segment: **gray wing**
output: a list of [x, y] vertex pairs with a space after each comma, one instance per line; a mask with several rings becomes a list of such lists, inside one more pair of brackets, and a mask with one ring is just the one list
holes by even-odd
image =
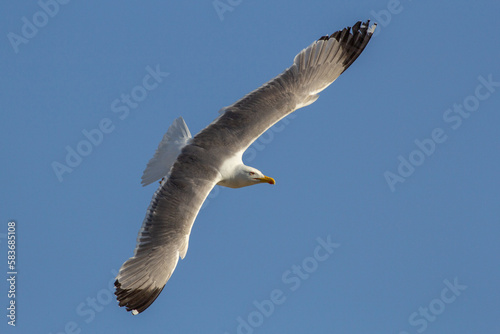
[[209, 192], [219, 180], [218, 168], [228, 156], [243, 152], [260, 135], [279, 120], [295, 110], [312, 103], [318, 98], [318, 93], [329, 85], [344, 71], [350, 66], [363, 50], [373, 33], [374, 27], [368, 28], [369, 20], [365, 23], [358, 22], [351, 28], [346, 28], [331, 35], [322, 37], [295, 57], [294, 64], [280, 75], [227, 108], [223, 114], [195, 137], [191, 143], [184, 148], [172, 168], [170, 176], [155, 193], [138, 236], [137, 245], [134, 256], [123, 264], [115, 282], [117, 298], [120, 306], [124, 306], [135, 315], [144, 311], [158, 296], [174, 270], [179, 258], [186, 254], [191, 227], [201, 206]]
[[184, 258], [187, 251], [190, 232], [194, 221], [202, 204], [211, 190], [218, 181], [219, 174], [210, 164], [211, 159], [196, 147], [188, 144], [182, 151], [172, 169], [170, 176], [156, 191], [147, 212], [137, 239], [137, 244], [134, 255], [123, 264], [115, 281], [116, 295], [120, 306], [124, 306], [135, 315], [143, 311], [150, 306], [160, 293], [172, 274], [177, 264], [179, 257]]
[[357, 22], [352, 28], [348, 27], [329, 36], [324, 36], [299, 53], [295, 58], [293, 65], [278, 76], [247, 95], [232, 105], [223, 109], [223, 113], [211, 124], [194, 137], [194, 143], [207, 149], [215, 147], [224, 147], [227, 155], [241, 154], [265, 131], [281, 119], [295, 110], [313, 103], [319, 97], [318, 93], [328, 86], [353, 63], [362, 52], [373, 34], [376, 24], [369, 28], [369, 20], [365, 23]]

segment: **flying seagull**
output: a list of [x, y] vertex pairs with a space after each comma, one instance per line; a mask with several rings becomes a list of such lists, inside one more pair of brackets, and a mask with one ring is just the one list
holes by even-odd
[[275, 184], [274, 179], [264, 175], [261, 171], [243, 164], [242, 157], [246, 149], [263, 133], [281, 119], [296, 110], [311, 104], [317, 100], [320, 92], [328, 86], [353, 63], [362, 52], [372, 36], [377, 24], [369, 26], [369, 20], [320, 38], [296, 56], [292, 65], [281, 74], [228, 107], [221, 109], [219, 117], [192, 138], [183, 118], [176, 119], [162, 139], [154, 156], [149, 162], [142, 177], [142, 184], [147, 185], [161, 178], [160, 185], [153, 197], [138, 235], [134, 256], [130, 258], [122, 265], [115, 282], [117, 300], [120, 306], [124, 306], [135, 315], [147, 309], [159, 295], [175, 269], [179, 259], [186, 256], [190, 233], [195, 219], [205, 199], [215, 185], [237, 188], [263, 183]]

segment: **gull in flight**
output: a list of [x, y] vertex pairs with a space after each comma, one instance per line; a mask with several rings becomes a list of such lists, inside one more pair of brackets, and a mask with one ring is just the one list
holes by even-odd
[[133, 257], [129, 258], [121, 267], [115, 281], [116, 293], [119, 304], [135, 315], [147, 309], [159, 295], [174, 271], [179, 259], [186, 256], [191, 229], [198, 213], [207, 196], [215, 185], [237, 188], [263, 183], [275, 184], [275, 180], [256, 169], [245, 165], [242, 161], [243, 153], [259, 136], [281, 119], [298, 109], [310, 105], [318, 99], [318, 94], [339, 77], [360, 55], [372, 36], [376, 26], [361, 21], [352, 26], [320, 38], [298, 54], [290, 67], [276, 77], [229, 106], [221, 109], [219, 117], [193, 137], [182, 118], [176, 119], [165, 134], [153, 157], [149, 162], [142, 177], [142, 184], [146, 185], [162, 178], [160, 185], [154, 194], [139, 232]]

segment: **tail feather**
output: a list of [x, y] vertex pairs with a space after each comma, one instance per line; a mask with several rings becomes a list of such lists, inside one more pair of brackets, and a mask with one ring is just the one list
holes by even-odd
[[171, 125], [159, 144], [155, 153], [148, 163], [146, 168], [143, 173], [142, 178], [142, 185], [145, 186], [168, 175], [171, 168], [175, 162], [182, 149], [192, 137], [188, 128], [182, 117], [178, 117]]

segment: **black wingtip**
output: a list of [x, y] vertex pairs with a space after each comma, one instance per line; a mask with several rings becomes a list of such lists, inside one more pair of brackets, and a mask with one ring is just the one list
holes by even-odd
[[352, 27], [347, 27], [341, 30], [335, 32], [329, 36], [323, 36], [318, 39], [323, 40], [336, 39], [344, 48], [345, 56], [343, 60], [344, 71], [355, 61], [365, 48], [372, 36], [377, 25], [375, 22], [371, 27], [370, 25], [370, 20], [366, 20], [365, 22], [361, 21], [356, 22]]
[[378, 23], [374, 23], [370, 28], [370, 21], [369, 19], [364, 22], [362, 21], [358, 21], [351, 27], [348, 26], [341, 30], [335, 32], [329, 36], [322, 36], [317, 40], [327, 40], [331, 38], [335, 38], [339, 42], [343, 39], [350, 34], [353, 35], [361, 34], [362, 35], [368, 35], [371, 37]]
[[115, 294], [119, 303], [119, 307], [126, 307], [126, 310], [130, 312], [134, 315], [138, 315], [147, 309], [156, 299], [162, 291], [164, 287], [159, 288], [145, 289], [122, 289], [121, 284], [117, 279], [114, 284], [116, 288]]

